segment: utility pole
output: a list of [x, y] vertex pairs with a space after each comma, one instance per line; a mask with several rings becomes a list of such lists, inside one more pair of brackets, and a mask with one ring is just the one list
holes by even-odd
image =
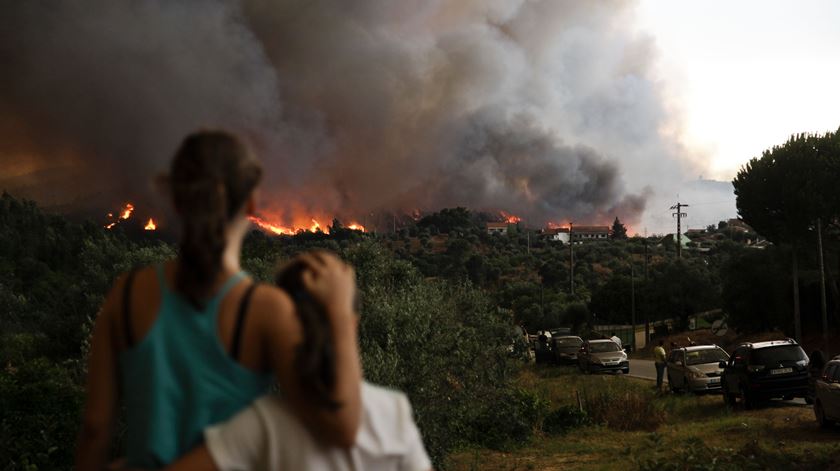
[[686, 204], [682, 204], [678, 201], [676, 205], [673, 206], [669, 209], [677, 211], [671, 215], [677, 218], [677, 258], [681, 260], [681, 219], [688, 216], [687, 214], [682, 212], [682, 208], [690, 207]]
[[822, 235], [822, 229], [821, 218], [817, 218], [817, 228], [819, 255], [820, 281], [822, 329], [822, 336], [824, 353], [830, 356], [831, 352], [827, 351], [829, 347], [828, 336], [827, 306], [826, 295], [825, 273]]
[[635, 275], [633, 262], [631, 254], [631, 314], [632, 334], [631, 339], [632, 351], [635, 352], [636, 350], [636, 317], [635, 294]]
[[574, 296], [575, 292], [574, 283], [574, 263], [573, 240], [573, 222], [569, 222], [569, 267], [570, 289], [570, 295]]
[[[645, 286], [647, 286], [649, 273], [648, 267], [649, 257], [648, 252], [648, 248], [647, 231], [645, 231], [644, 248], [644, 276]], [[645, 348], [650, 340], [650, 323], [649, 310], [645, 309], [644, 313], [645, 321]]]
[[530, 256], [531, 251], [530, 238], [530, 230], [529, 232], [526, 228], [527, 242], [527, 252]]

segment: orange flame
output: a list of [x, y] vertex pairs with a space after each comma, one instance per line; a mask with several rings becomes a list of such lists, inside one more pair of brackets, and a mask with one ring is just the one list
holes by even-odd
[[500, 211], [500, 216], [506, 220], [504, 221], [510, 224], [516, 224], [520, 222], [521, 222], [521, 218], [517, 216], [511, 214], [504, 211]]
[[550, 229], [566, 229], [568, 230], [570, 226], [569, 223], [548, 222], [546, 226]]
[[[249, 220], [261, 229], [265, 231], [278, 235], [294, 235], [301, 232], [308, 232], [315, 233], [320, 232], [325, 233], [325, 229], [317, 219], [313, 218], [309, 218], [310, 224], [306, 225], [297, 225], [289, 226], [276, 224], [258, 216], [249, 216]], [[365, 226], [353, 221], [349, 226], [344, 227], [348, 229], [362, 232], [366, 232]]]
[[155, 231], [156, 229], [156, 225], [152, 218], [150, 218], [144, 228], [147, 231]]
[[130, 203], [127, 203], [124, 208], [120, 216], [121, 219], [126, 220], [130, 218], [134, 210], [134, 206]]
[[266, 231], [271, 232], [278, 235], [294, 235], [295, 233], [294, 229], [287, 227], [275, 225], [270, 223], [266, 221], [261, 218], [254, 216], [249, 216], [250, 221], [255, 224], [262, 229]]
[[111, 229], [118, 223], [115, 222], [113, 222], [105, 226], [105, 228], [110, 230]]

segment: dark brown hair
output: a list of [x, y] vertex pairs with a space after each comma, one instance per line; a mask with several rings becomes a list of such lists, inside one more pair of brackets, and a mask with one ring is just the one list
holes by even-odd
[[170, 174], [170, 185], [175, 207], [182, 222], [182, 236], [180, 244], [180, 265], [177, 273], [176, 284], [177, 290], [198, 307], [202, 306], [221, 268], [221, 260], [226, 244], [225, 231], [229, 223], [242, 208], [259, 182], [262, 174], [262, 168], [246, 147], [235, 135], [221, 131], [200, 131], [185, 137], [172, 162]]
[[296, 349], [294, 363], [304, 393], [313, 398], [320, 406], [332, 410], [338, 409], [341, 405], [332, 398], [336, 381], [335, 360], [335, 353], [330, 322], [324, 307], [309, 295], [303, 284], [302, 275], [307, 268], [302, 261], [292, 261], [277, 273], [275, 280], [276, 285], [287, 292], [292, 298], [303, 329], [303, 341]]

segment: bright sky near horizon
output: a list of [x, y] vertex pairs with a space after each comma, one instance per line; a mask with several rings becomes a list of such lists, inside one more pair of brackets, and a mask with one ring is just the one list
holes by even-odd
[[669, 103], [683, 115], [683, 141], [693, 150], [707, 157], [708, 178], [730, 180], [741, 165], [767, 148], [784, 141], [791, 134], [801, 132], [823, 132], [840, 128], [840, 0], [706, 0], [702, 1], [640, 0], [637, 15], [639, 30], [654, 37], [660, 56], [656, 67], [665, 87]]

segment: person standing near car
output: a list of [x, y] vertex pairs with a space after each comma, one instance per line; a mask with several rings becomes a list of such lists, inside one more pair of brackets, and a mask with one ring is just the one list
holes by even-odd
[[618, 345], [620, 349], [623, 348], [621, 339], [617, 336], [615, 332], [612, 332], [610, 340], [611, 340]]
[[657, 375], [656, 382], [656, 386], [658, 390], [661, 390], [665, 370], [666, 366], [666, 353], [664, 347], [664, 340], [660, 339], [659, 344], [655, 347], [653, 351], [655, 359], [656, 375]]

